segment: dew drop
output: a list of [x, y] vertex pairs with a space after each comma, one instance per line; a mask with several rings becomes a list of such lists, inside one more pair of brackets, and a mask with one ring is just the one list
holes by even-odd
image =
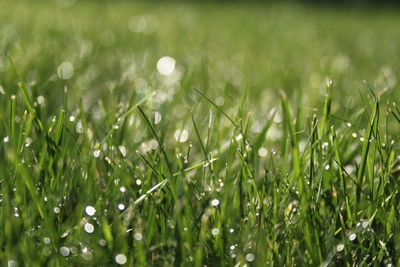
[[93, 216], [96, 212], [95, 208], [92, 206], [87, 206], [85, 209], [86, 214], [89, 216]]
[[124, 158], [125, 156], [126, 158], [127, 152], [127, 151], [125, 147], [125, 146], [122, 145], [118, 147], [120, 152]]
[[211, 205], [215, 207], [219, 205], [219, 200], [218, 199], [214, 199], [211, 201]]
[[261, 157], [263, 157], [267, 156], [267, 149], [263, 147], [261, 147], [258, 151], [258, 155]]
[[187, 141], [188, 137], [188, 131], [185, 129], [181, 130], [179, 129], [177, 130], [176, 130], [174, 134], [175, 140], [182, 143], [186, 141]]
[[80, 119], [76, 125], [76, 132], [80, 134], [84, 133], [83, 132], [83, 125], [81, 120]]
[[325, 170], [329, 170], [330, 169], [330, 165], [329, 164], [325, 166]]
[[356, 238], [357, 237], [355, 233], [351, 233], [353, 234], [350, 234], [349, 239], [350, 241], [354, 241]]
[[338, 244], [336, 248], [337, 252], [339, 252], [343, 251], [344, 247], [344, 244]]
[[65, 257], [69, 256], [70, 252], [69, 248], [65, 247], [61, 247], [59, 250], [60, 254]]
[[119, 254], [115, 256], [115, 259], [116, 263], [121, 265], [126, 263], [127, 261], [127, 257], [123, 254]]
[[94, 226], [92, 224], [88, 223], [87, 222], [84, 226], [84, 230], [88, 233], [90, 234], [94, 232]]
[[362, 222], [361, 226], [363, 227], [361, 228], [365, 228], [364, 229], [368, 227], [369, 224], [368, 221], [363, 221], [365, 222]]
[[159, 59], [157, 63], [157, 69], [160, 74], [164, 76], [168, 76], [172, 74], [175, 68], [176, 60], [171, 57], [166, 56]]
[[72, 77], [74, 72], [74, 68], [72, 64], [73, 63], [68, 62], [64, 62], [58, 66], [57, 71], [57, 76], [61, 79], [66, 80]]
[[251, 253], [250, 253], [248, 254], [247, 254], [245, 258], [246, 258], [246, 261], [251, 262], [255, 260], [255, 255]]
[[45, 102], [45, 98], [44, 97], [40, 95], [40, 96], [37, 97], [37, 101], [39, 105], [43, 105]]
[[217, 228], [213, 228], [211, 232], [213, 236], [214, 235], [215, 236], [219, 234], [220, 232], [221, 231]]
[[161, 121], [162, 117], [160, 113], [158, 112], [154, 112], [154, 123], [157, 124]]
[[138, 232], [134, 234], [134, 239], [138, 241], [141, 241], [143, 239], [143, 235], [139, 232]]
[[93, 156], [96, 158], [98, 158], [100, 155], [100, 150], [96, 150], [93, 152]]

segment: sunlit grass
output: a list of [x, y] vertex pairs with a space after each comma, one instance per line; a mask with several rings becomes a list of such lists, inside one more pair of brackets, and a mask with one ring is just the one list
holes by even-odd
[[109, 266], [120, 264], [131, 266], [198, 266], [339, 265], [399, 265], [399, 221], [399, 132], [400, 120], [398, 74], [400, 70], [400, 19], [396, 10], [338, 10], [297, 5], [221, 4], [141, 4], [124, 1], [114, 3], [87, 1], [68, 5], [52, 2], [15, 1], [11, 4], [0, 1], [0, 230], [0, 262], [12, 266]]

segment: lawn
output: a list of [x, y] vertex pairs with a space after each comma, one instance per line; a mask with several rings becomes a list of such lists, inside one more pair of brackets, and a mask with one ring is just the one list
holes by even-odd
[[331, 266], [400, 265], [400, 107], [400, 76], [400, 10], [384, 8], [369, 9], [302, 5], [297, 3], [215, 3], [45, 0], [41, 1], [0, 1], [0, 262], [9, 266], [227, 266], [312, 265]]

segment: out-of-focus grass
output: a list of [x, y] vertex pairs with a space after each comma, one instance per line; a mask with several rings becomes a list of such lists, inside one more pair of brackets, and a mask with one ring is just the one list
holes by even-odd
[[[58, 1], [1, 1], [0, 6], [0, 164], [1, 262], [31, 266], [100, 265], [106, 266], [124, 262], [128, 265], [238, 265], [329, 264], [334, 265], [399, 264], [399, 216], [398, 151], [400, 113], [396, 103], [399, 96], [398, 75], [400, 68], [400, 19], [396, 10], [355, 10], [315, 8], [298, 5], [144, 3], [89, 1], [66, 5]], [[164, 76], [157, 72], [157, 62], [164, 56], [172, 57], [176, 63], [170, 76]]]

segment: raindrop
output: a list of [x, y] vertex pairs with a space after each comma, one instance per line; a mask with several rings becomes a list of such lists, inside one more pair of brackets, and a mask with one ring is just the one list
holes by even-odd
[[125, 209], [125, 205], [121, 203], [122, 204], [118, 204], [118, 208], [121, 212], [122, 211]]
[[75, 117], [71, 115], [69, 118], [70, 122], [74, 122], [75, 121]]
[[53, 208], [54, 213], [58, 214], [59, 212], [60, 214], [60, 209], [58, 207], [54, 207], [54, 210]]
[[121, 187], [119, 188], [120, 192], [124, 193], [126, 190], [126, 188], [125, 187]]
[[17, 267], [18, 266], [17, 262], [13, 260], [9, 260], [8, 263], [8, 267]]
[[46, 237], [44, 237], [43, 240], [45, 244], [50, 244], [51, 241], [50, 238]]
[[6, 143], [10, 142], [9, 141], [9, 136], [7, 136], [3, 138], [3, 142]]

